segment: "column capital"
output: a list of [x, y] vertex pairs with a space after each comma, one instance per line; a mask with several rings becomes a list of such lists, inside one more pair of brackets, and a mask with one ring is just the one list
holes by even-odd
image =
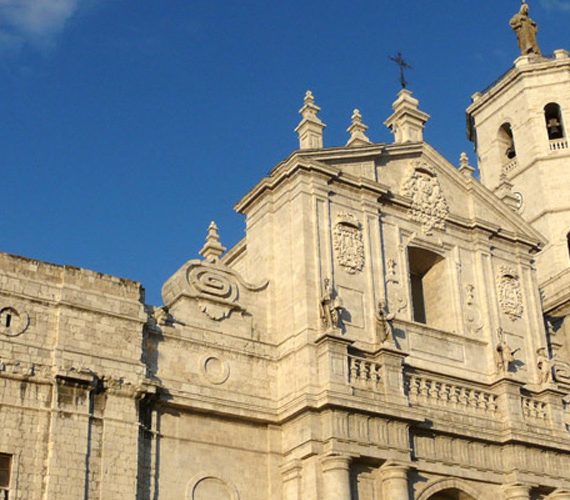
[[512, 483], [503, 487], [504, 495], [504, 500], [529, 500], [530, 496], [530, 486], [520, 483]]
[[381, 466], [379, 470], [383, 479], [407, 479], [407, 477], [410, 467], [406, 465], [396, 462], [392, 461], [388, 461]]
[[335, 470], [344, 470], [348, 471], [350, 469], [350, 465], [352, 458], [346, 455], [327, 455], [323, 457], [322, 456], [321, 461], [322, 467], [324, 472], [327, 472]]

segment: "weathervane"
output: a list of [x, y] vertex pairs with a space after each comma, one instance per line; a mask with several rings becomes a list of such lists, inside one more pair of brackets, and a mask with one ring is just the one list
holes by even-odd
[[389, 56], [389, 59], [394, 62], [399, 66], [400, 70], [400, 82], [403, 89], [407, 88], [407, 82], [405, 78], [405, 69], [412, 69], [412, 66], [407, 63], [404, 59], [400, 51], [399, 51], [396, 56]]

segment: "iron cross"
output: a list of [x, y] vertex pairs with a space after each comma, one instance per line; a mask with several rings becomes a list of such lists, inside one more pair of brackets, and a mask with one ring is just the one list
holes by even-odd
[[401, 52], [398, 52], [396, 56], [389, 56], [389, 59], [394, 62], [399, 66], [400, 70], [400, 82], [403, 89], [407, 88], [407, 82], [405, 78], [405, 69], [412, 69], [412, 66], [407, 63], [402, 56]]

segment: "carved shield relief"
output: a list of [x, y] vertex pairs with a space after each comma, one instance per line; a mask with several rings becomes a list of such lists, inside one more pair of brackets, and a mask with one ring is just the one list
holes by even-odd
[[522, 293], [520, 279], [515, 270], [505, 266], [501, 266], [496, 278], [499, 303], [502, 310], [513, 322], [522, 317], [524, 309], [522, 298]]
[[426, 164], [415, 163], [413, 172], [405, 182], [402, 191], [403, 195], [411, 198], [411, 205], [409, 211], [411, 219], [421, 223], [423, 233], [430, 235], [434, 228], [441, 229], [445, 229], [445, 221], [449, 213], [449, 208], [446, 200], [444, 196], [438, 179], [434, 169]]
[[333, 231], [333, 243], [337, 261], [348, 273], [353, 274], [363, 269], [365, 260], [363, 239], [361, 225], [353, 215], [348, 213], [339, 214], [338, 221]]

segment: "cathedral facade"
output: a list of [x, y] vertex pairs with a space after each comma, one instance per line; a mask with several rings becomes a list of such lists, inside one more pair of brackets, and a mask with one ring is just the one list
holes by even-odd
[[214, 222], [210, 225], [199, 259], [187, 261], [163, 284], [163, 306], [146, 305], [140, 283], [73, 267], [56, 265], [0, 253], [0, 500], [489, 500], [570, 500], [570, 321], [570, 153], [566, 124], [570, 124], [570, 54], [562, 49], [545, 58], [536, 44], [536, 27], [524, 5], [511, 22], [522, 52], [512, 68], [489, 88], [474, 95], [467, 111], [469, 136], [475, 144], [480, 180], [465, 153], [454, 166], [423, 140], [423, 132], [429, 117], [409, 90], [400, 91], [386, 124], [394, 135], [392, 144], [372, 144], [359, 111], [355, 109], [345, 147], [323, 147], [324, 128], [314, 96], [307, 91], [298, 124], [299, 148], [275, 167], [235, 207], [246, 220], [246, 238], [227, 251]]

